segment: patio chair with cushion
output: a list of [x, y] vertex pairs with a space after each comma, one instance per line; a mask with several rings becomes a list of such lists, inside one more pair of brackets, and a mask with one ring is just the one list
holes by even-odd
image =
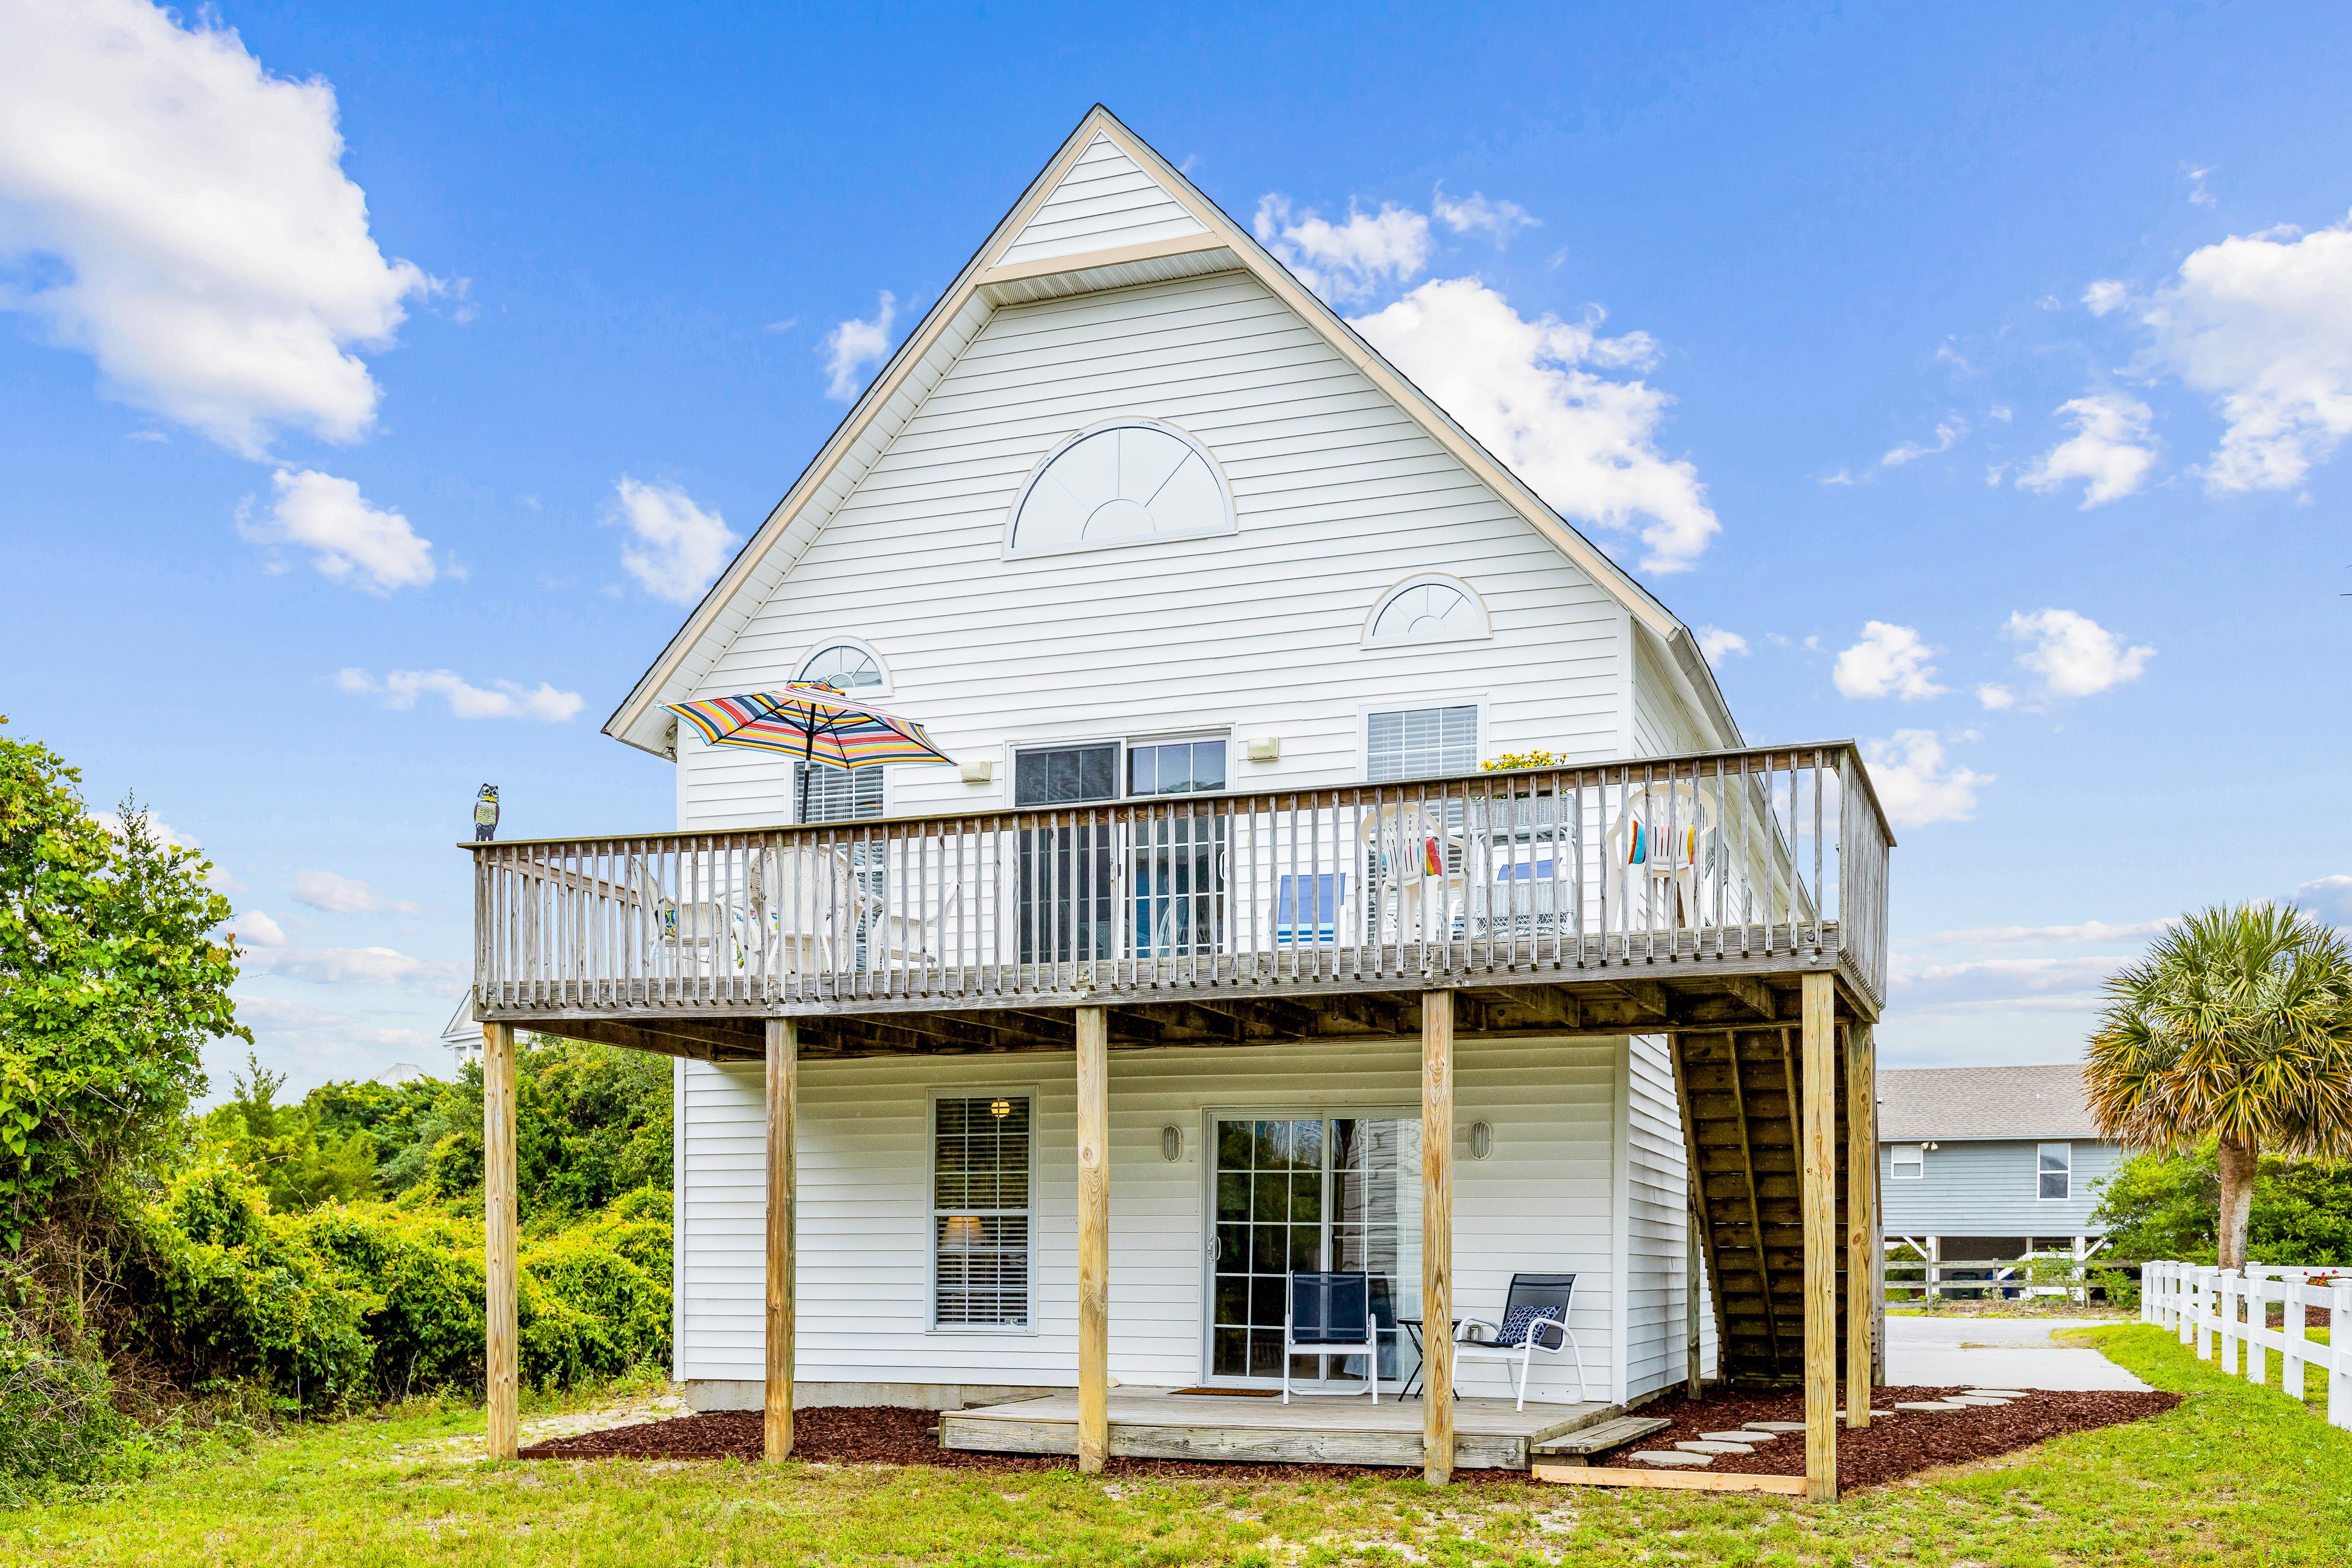
[[1370, 1275], [1362, 1272], [1293, 1272], [1288, 1277], [1284, 1326], [1282, 1398], [1286, 1405], [1290, 1399], [1290, 1365], [1293, 1352], [1364, 1355], [1367, 1359], [1367, 1382], [1374, 1405], [1378, 1400], [1378, 1327], [1372, 1310]]
[[1558, 1355], [1564, 1350], [1571, 1353], [1576, 1365], [1578, 1399], [1585, 1398], [1586, 1376], [1580, 1346], [1568, 1322], [1576, 1275], [1569, 1274], [1515, 1274], [1510, 1286], [1501, 1323], [1473, 1318], [1464, 1320], [1456, 1332], [1454, 1352], [1454, 1363], [1483, 1361], [1517, 1363], [1516, 1384], [1518, 1409], [1524, 1410], [1528, 1380], [1534, 1354]]

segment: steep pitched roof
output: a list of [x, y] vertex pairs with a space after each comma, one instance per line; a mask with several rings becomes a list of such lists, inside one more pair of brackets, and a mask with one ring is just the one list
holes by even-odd
[[1990, 1068], [1888, 1069], [1878, 1073], [1882, 1140], [1900, 1142], [1937, 1141], [2097, 1139], [2101, 1136], [2089, 1107], [2081, 1067], [2077, 1064]]
[[1234, 269], [1252, 273], [1626, 609], [1665, 651], [1685, 696], [1729, 743], [1739, 732], [1692, 633], [1642, 585], [1552, 509], [1372, 348], [1247, 232], [1098, 103], [1087, 115], [883, 369], [604, 725], [605, 733], [658, 754], [668, 750], [671, 724], [660, 704], [688, 694], [728, 646], [999, 305]]

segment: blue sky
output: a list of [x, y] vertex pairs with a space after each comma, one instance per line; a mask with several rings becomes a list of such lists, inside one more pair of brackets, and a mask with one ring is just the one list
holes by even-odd
[[1906, 817], [1894, 886], [1898, 981], [1883, 1047], [1895, 1065], [2062, 1059], [2077, 1053], [2099, 974], [2184, 907], [2294, 893], [2352, 921], [2340, 675], [2352, 626], [2352, 125], [2341, 110], [2352, 15], [2315, 7], [1837, 9], [1718, 7], [1264, 14], [1197, 7], [1142, 32], [1098, 8], [985, 6], [811, 20], [804, 9], [225, 5], [202, 22], [116, 1], [12, 16], [0, 112], [0, 563], [8, 592], [0, 713], [84, 767], [94, 804], [131, 792], [215, 859], [255, 943], [240, 994], [264, 1057], [300, 1085], [413, 1063], [434, 1068], [467, 946], [466, 812], [479, 782], [502, 784], [509, 834], [617, 831], [671, 819], [667, 770], [595, 729], [684, 615], [681, 604], [792, 481], [884, 349], [912, 325], [1090, 103], [1103, 100], [1393, 352], [1563, 509], [1716, 640], [1721, 680], [1751, 740], [1861, 737]]

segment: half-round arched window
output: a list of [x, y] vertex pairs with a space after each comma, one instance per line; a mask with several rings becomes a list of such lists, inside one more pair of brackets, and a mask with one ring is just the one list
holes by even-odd
[[1012, 510], [1008, 546], [1014, 552], [1073, 550], [1224, 532], [1234, 527], [1230, 491], [1207, 449], [1187, 434], [1157, 421], [1124, 420], [1082, 431], [1050, 452], [1024, 487]]
[[1443, 575], [1426, 574], [1407, 580], [1383, 595], [1368, 619], [1363, 646], [1371, 647], [1429, 643], [1481, 638], [1490, 636], [1490, 626], [1483, 605], [1467, 584]]
[[887, 687], [887, 677], [875, 651], [856, 642], [836, 642], [822, 647], [803, 664], [796, 679], [805, 681], [823, 681], [845, 693], [863, 689], [871, 691]]

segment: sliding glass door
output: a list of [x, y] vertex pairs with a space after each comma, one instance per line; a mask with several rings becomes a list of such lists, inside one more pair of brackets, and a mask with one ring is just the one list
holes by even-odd
[[[1262, 1384], [1280, 1380], [1286, 1288], [1290, 1272], [1328, 1269], [1367, 1272], [1380, 1344], [1379, 1371], [1383, 1388], [1395, 1386], [1413, 1367], [1411, 1341], [1400, 1338], [1396, 1319], [1418, 1316], [1421, 1266], [1420, 1126], [1417, 1117], [1347, 1115], [1219, 1116], [1213, 1120], [1207, 1378], [1216, 1383]], [[1293, 1358], [1291, 1380], [1336, 1391], [1363, 1388], [1365, 1356], [1301, 1355]]]

